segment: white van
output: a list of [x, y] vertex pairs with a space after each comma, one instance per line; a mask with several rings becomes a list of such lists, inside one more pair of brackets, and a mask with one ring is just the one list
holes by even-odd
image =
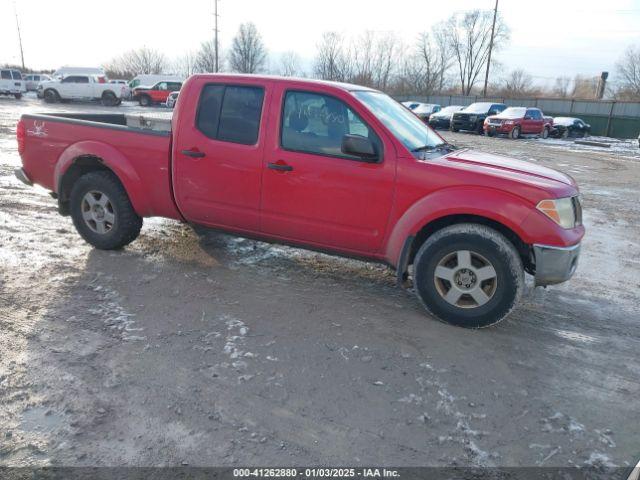
[[26, 87], [20, 71], [13, 69], [0, 69], [0, 95], [12, 95], [19, 100], [26, 91]]
[[180, 76], [173, 75], [153, 74], [143, 74], [135, 76], [129, 83], [131, 90], [139, 86], [151, 86], [159, 82], [165, 81], [172, 82], [183, 82], [184, 78]]

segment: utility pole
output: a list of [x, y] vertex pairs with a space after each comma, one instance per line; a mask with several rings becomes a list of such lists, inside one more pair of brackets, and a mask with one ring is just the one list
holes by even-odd
[[483, 96], [486, 97], [487, 93], [488, 80], [490, 67], [492, 50], [494, 41], [495, 26], [496, 22], [498, 6], [498, 0], [496, 0], [495, 4], [493, 20], [491, 32], [490, 42], [487, 63], [485, 78], [483, 93]]
[[23, 72], [25, 69], [23, 47], [21, 37], [21, 33], [20, 28], [17, 11], [16, 5], [14, 0], [14, 10], [16, 21], [17, 30], [19, 42], [20, 51], [22, 68]]
[[215, 68], [215, 73], [219, 73], [219, 52], [218, 29], [218, 0], [214, 0], [214, 50], [215, 60], [214, 64]]

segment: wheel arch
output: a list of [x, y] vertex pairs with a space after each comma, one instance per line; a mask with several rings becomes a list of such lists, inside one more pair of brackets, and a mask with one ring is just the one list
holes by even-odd
[[148, 209], [147, 202], [143, 194], [142, 183], [137, 173], [126, 158], [113, 147], [99, 142], [89, 141], [80, 142], [69, 147], [62, 153], [55, 167], [54, 178], [60, 213], [64, 215], [69, 215], [69, 197], [75, 181], [85, 174], [96, 171], [110, 171], [116, 176], [125, 189], [133, 207], [138, 215], [143, 216]]
[[[484, 187], [479, 188], [461, 189], [454, 188], [436, 192], [415, 203], [397, 222], [387, 241], [386, 258], [387, 262], [396, 268], [399, 282], [405, 278], [408, 266], [412, 263], [416, 253], [427, 238], [437, 231], [448, 226], [461, 223], [475, 223], [488, 226], [500, 232], [512, 243], [519, 253], [527, 270], [531, 268], [530, 245], [534, 242], [520, 226], [531, 211], [531, 207], [522, 199], [512, 194]], [[447, 206], [443, 209], [439, 209], [443, 205]]]

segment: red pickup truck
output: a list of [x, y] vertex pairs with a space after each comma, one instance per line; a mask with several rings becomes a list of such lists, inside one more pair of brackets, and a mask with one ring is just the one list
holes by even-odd
[[484, 122], [484, 131], [489, 136], [503, 134], [513, 139], [517, 139], [524, 134], [531, 134], [538, 135], [546, 139], [552, 130], [553, 126], [553, 119], [550, 117], [545, 117], [540, 109], [536, 108], [516, 107], [509, 107], [500, 113], [486, 118]]
[[396, 269], [399, 285], [407, 286], [411, 278], [416, 293], [428, 311], [441, 320], [466, 327], [486, 327], [502, 319], [514, 308], [523, 290], [525, 271], [534, 276], [537, 286], [567, 281], [576, 269], [583, 232], [578, 187], [572, 178], [555, 170], [514, 159], [451, 146], [403, 106], [381, 92], [359, 86], [319, 81], [252, 76], [207, 74], [192, 76], [184, 86], [168, 132], [127, 127], [124, 115], [24, 114], [17, 126], [18, 146], [23, 165], [15, 174], [27, 184], [36, 183], [52, 191], [62, 215], [70, 214], [80, 235], [98, 249], [119, 249], [138, 237], [144, 217], [161, 216], [223, 230], [240, 235], [385, 263]]

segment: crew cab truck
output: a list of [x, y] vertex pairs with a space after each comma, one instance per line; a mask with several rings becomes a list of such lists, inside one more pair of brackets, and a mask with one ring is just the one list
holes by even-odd
[[507, 108], [505, 104], [486, 102], [476, 102], [466, 107], [458, 112], [453, 113], [450, 123], [450, 130], [456, 132], [463, 130], [476, 132], [480, 134], [484, 133], [484, 122], [487, 117], [498, 114]]
[[313, 80], [237, 75], [205, 74], [191, 76], [184, 85], [171, 122], [171, 132], [127, 127], [124, 115], [24, 114], [17, 126], [18, 148], [23, 167], [15, 172], [24, 183], [41, 185], [56, 196], [60, 213], [71, 216], [78, 233], [98, 249], [120, 249], [138, 237], [144, 217], [161, 216], [255, 238], [385, 263], [396, 269], [399, 285], [406, 286], [412, 281], [417, 295], [428, 311], [441, 320], [466, 327], [486, 327], [504, 318], [516, 305], [523, 290], [525, 272], [534, 275], [536, 285], [550, 285], [568, 280], [576, 270], [583, 230], [578, 187], [572, 178], [555, 170], [514, 159], [451, 146], [403, 106], [382, 92], [359, 86]]
[[70, 75], [60, 79], [41, 82], [38, 86], [38, 96], [44, 98], [45, 102], [49, 103], [53, 103], [70, 100], [87, 101], [99, 101], [105, 106], [115, 106], [120, 105], [128, 87], [120, 84], [107, 83], [105, 76], [85, 75]]
[[524, 134], [534, 134], [546, 139], [552, 130], [553, 126], [553, 119], [549, 117], [545, 117], [540, 109], [536, 108], [516, 107], [509, 107], [499, 114], [488, 117], [484, 122], [484, 131], [488, 136], [501, 135], [506, 135], [510, 138], [517, 139]]

